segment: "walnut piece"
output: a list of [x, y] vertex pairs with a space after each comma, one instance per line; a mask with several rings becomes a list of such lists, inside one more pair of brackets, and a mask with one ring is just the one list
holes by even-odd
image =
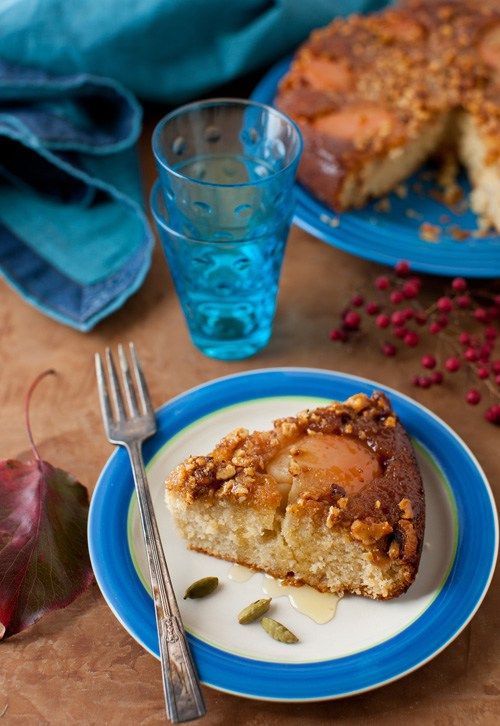
[[413, 519], [413, 511], [411, 501], [407, 498], [403, 498], [399, 503], [399, 507], [403, 514], [402, 517], [404, 519]]
[[387, 521], [383, 522], [375, 522], [368, 520], [355, 520], [351, 526], [351, 533], [354, 538], [360, 541], [365, 545], [369, 545], [373, 544], [388, 534], [390, 534], [393, 530], [392, 526]]
[[231, 464], [227, 464], [217, 470], [216, 477], [219, 480], [225, 481], [229, 479], [233, 478], [236, 472], [235, 466]]
[[330, 506], [327, 517], [326, 522], [327, 527], [331, 529], [338, 520], [341, 513], [341, 509], [335, 506]]

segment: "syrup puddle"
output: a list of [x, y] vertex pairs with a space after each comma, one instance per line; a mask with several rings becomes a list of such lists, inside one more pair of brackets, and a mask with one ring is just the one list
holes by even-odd
[[[310, 618], [318, 624], [324, 624], [330, 621], [335, 615], [340, 597], [330, 593], [322, 593], [307, 585], [295, 587], [284, 585], [278, 580], [269, 575], [263, 575], [262, 591], [271, 598], [288, 597], [290, 603], [296, 610]], [[231, 580], [238, 583], [244, 583], [257, 574], [254, 570], [234, 563], [230, 568], [227, 576]]]
[[247, 581], [257, 573], [253, 570], [235, 563], [231, 567], [228, 573], [228, 578], [235, 582], [242, 583]]
[[307, 585], [303, 585], [298, 587], [284, 585], [278, 580], [268, 575], [264, 575], [263, 588], [264, 593], [271, 597], [281, 597], [288, 596], [290, 604], [297, 610], [319, 624], [324, 624], [330, 621], [334, 617], [340, 597], [330, 593], [322, 593]]

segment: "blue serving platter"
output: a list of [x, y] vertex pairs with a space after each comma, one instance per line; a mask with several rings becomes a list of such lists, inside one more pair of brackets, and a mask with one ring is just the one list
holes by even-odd
[[[312, 369], [286, 368], [255, 371], [214, 380], [174, 398], [157, 411], [158, 432], [143, 446], [149, 482], [163, 543], [188, 636], [201, 679], [214, 688], [250, 698], [284, 701], [310, 701], [337, 698], [366, 691], [391, 682], [423, 665], [441, 651], [463, 630], [478, 608], [490, 583], [498, 549], [498, 524], [492, 494], [480, 466], [468, 448], [447, 425], [415, 401], [378, 383], [344, 374]], [[341, 599], [334, 619], [322, 626], [291, 607], [286, 597], [273, 600], [273, 616], [288, 625], [301, 639], [293, 647], [271, 640], [258, 625], [240, 626], [235, 617], [244, 605], [262, 596], [263, 575], [258, 573], [242, 584], [229, 579], [230, 564], [187, 549], [174, 526], [163, 500], [165, 476], [189, 453], [207, 453], [222, 435], [238, 425], [254, 429], [270, 428], [272, 420], [333, 399], [342, 400], [358, 391], [385, 390], [414, 443], [426, 493], [426, 527], [422, 558], [417, 579], [405, 595], [384, 603], [354, 596]], [[105, 465], [92, 498], [88, 529], [90, 553], [97, 581], [112, 611], [132, 636], [152, 654], [159, 656], [153, 604], [149, 592], [146, 562], [129, 461], [125, 451], [119, 448]], [[217, 575], [221, 584], [214, 594], [202, 600], [182, 600], [182, 594], [192, 581], [208, 574]]]
[[[401, 259], [409, 260], [414, 271], [450, 276], [458, 275], [481, 278], [495, 278], [500, 276], [500, 235], [494, 234], [457, 241], [452, 234], [453, 228], [472, 231], [477, 230], [476, 215], [468, 209], [461, 213], [454, 212], [431, 196], [431, 191], [435, 183], [429, 177], [431, 172], [427, 168], [416, 174], [403, 185], [407, 193], [403, 198], [394, 193], [388, 195], [389, 207], [387, 211], [381, 211], [377, 202], [369, 203], [364, 209], [336, 214], [300, 184], [296, 184], [297, 206], [294, 221], [306, 231], [331, 245], [357, 256], [392, 266]], [[273, 66], [251, 94], [254, 100], [270, 105], [274, 104], [279, 82], [290, 66], [290, 57]], [[437, 242], [424, 241], [419, 234], [419, 228], [424, 221], [437, 226], [441, 231]], [[464, 174], [459, 180], [466, 197], [470, 189], [468, 181]]]

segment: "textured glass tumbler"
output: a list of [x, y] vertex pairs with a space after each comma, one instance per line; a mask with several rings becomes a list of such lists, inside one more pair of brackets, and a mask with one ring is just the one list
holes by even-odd
[[296, 125], [286, 116], [273, 108], [249, 101], [234, 99], [214, 99], [186, 105], [167, 115], [154, 130], [152, 144], [164, 196], [173, 228], [190, 237], [214, 241], [240, 240], [260, 237], [281, 224], [289, 215], [292, 202], [292, 188], [302, 148], [301, 134]]
[[209, 241], [191, 238], [173, 228], [171, 218], [161, 190], [161, 184], [157, 181], [151, 193], [151, 207], [176, 290], [185, 316], [193, 343], [206, 355], [223, 360], [243, 359], [254, 354], [267, 345], [271, 335], [281, 267], [291, 218], [291, 209], [288, 217], [282, 216], [274, 229], [259, 237], [221, 241]]

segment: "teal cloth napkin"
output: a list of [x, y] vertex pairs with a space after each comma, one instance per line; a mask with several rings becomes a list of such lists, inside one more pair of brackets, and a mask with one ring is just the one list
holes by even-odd
[[386, 3], [381, 0], [33, 0], [0, 3], [0, 56], [7, 60], [63, 74], [86, 72], [111, 77], [118, 80], [142, 98], [178, 103], [195, 97], [242, 74], [264, 67], [292, 50], [313, 28], [326, 24], [335, 16], [378, 9]]
[[190, 99], [238, 76], [264, 66], [290, 50], [315, 27], [325, 24], [336, 14], [374, 10], [385, 4], [378, 0], [92, 0], [17, 0], [0, 4], [0, 272], [11, 286], [42, 312], [81, 331], [87, 331], [120, 306], [142, 283], [150, 264], [153, 238], [144, 213], [134, 146], [140, 130], [141, 110], [130, 90], [144, 98], [176, 103]]
[[141, 127], [141, 110], [133, 96], [117, 82], [84, 74], [57, 76], [0, 61], [0, 271], [9, 284], [42, 312], [79, 330], [88, 331], [101, 319], [119, 307], [140, 286], [150, 265], [153, 237], [142, 207], [142, 197], [134, 145]]

